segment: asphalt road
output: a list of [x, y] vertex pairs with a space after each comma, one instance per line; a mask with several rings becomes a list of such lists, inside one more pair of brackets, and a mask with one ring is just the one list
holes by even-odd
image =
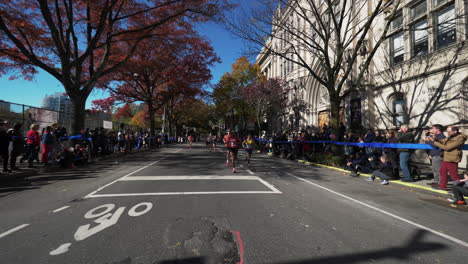
[[176, 145], [157, 152], [135, 154], [118, 163], [108, 161], [84, 168], [41, 176], [6, 186], [0, 182], [0, 263], [166, 263], [370, 263], [468, 263], [468, 215], [466, 211], [448, 206], [448, 202], [436, 197], [402, 188], [394, 184], [383, 186], [378, 181], [370, 183], [361, 178], [351, 178], [325, 168], [312, 167], [262, 155], [255, 155], [251, 167], [243, 162], [244, 154], [240, 154], [241, 166], [235, 174], [225, 164], [224, 151], [209, 152], [200, 144], [189, 150], [186, 145]]

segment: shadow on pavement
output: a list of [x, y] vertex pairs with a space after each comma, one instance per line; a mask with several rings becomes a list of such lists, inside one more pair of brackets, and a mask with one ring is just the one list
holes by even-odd
[[425, 252], [433, 252], [442, 250], [447, 248], [447, 246], [441, 243], [431, 242], [423, 242], [422, 240], [429, 232], [425, 230], [418, 230], [408, 241], [406, 244], [399, 247], [392, 247], [384, 249], [372, 251], [357, 253], [323, 257], [296, 261], [292, 262], [282, 262], [276, 264], [306, 264], [323, 263], [332, 264], [353, 263], [357, 263], [371, 261], [373, 262], [386, 259], [395, 259], [402, 262], [409, 263], [411, 260], [411, 256], [417, 253], [419, 254]]
[[[389, 259], [393, 259], [403, 263], [410, 263], [413, 255], [429, 252], [434, 253], [448, 248], [447, 246], [441, 243], [433, 242], [427, 242], [423, 241], [424, 237], [430, 233], [428, 231], [419, 229], [415, 232], [405, 245], [397, 247], [391, 247], [379, 250], [375, 250], [364, 252], [332, 256], [328, 256], [301, 260], [290, 262], [280, 262], [275, 264], [310, 264], [321, 263], [332, 264], [353, 263], [376, 262]], [[194, 257], [192, 258], [168, 260], [152, 263], [155, 264], [210, 264], [213, 262], [204, 257]], [[123, 260], [116, 262], [112, 262], [112, 264], [133, 264], [131, 257]], [[224, 262], [221, 264], [234, 264], [239, 262]]]
[[43, 186], [55, 183], [55, 182], [85, 179], [93, 178], [97, 178], [99, 174], [109, 172], [115, 169], [115, 166], [123, 163], [132, 162], [132, 166], [148, 165], [148, 158], [144, 154], [149, 152], [137, 152], [137, 153], [122, 157], [118, 161], [109, 159], [86, 165], [79, 166], [73, 169], [61, 169], [57, 168], [53, 171], [26, 177], [22, 177], [3, 179], [0, 176], [0, 198], [16, 193], [30, 190], [39, 189]]
[[[204, 258], [202, 257], [197, 257], [193, 258], [184, 259], [176, 260], [171, 260], [159, 262], [159, 264], [191, 264], [206, 263]], [[155, 262], [154, 264], [156, 264]]]

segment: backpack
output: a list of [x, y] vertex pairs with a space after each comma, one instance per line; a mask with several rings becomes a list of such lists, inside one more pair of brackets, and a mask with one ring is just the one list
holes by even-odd
[[42, 143], [45, 144], [52, 144], [54, 143], [53, 136], [52, 137], [51, 133], [44, 133], [41, 138], [42, 139]]

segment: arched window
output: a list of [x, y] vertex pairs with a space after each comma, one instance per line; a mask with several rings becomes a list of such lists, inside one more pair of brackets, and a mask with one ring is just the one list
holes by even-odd
[[407, 123], [406, 112], [406, 101], [403, 93], [397, 93], [392, 97], [393, 105], [393, 122], [395, 126], [400, 126]]

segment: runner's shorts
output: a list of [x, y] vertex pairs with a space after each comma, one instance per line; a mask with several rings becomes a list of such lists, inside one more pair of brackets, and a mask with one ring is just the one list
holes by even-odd
[[245, 152], [251, 154], [253, 151], [253, 149], [245, 149]]
[[237, 155], [238, 151], [238, 148], [227, 148], [228, 151], [233, 153]]

